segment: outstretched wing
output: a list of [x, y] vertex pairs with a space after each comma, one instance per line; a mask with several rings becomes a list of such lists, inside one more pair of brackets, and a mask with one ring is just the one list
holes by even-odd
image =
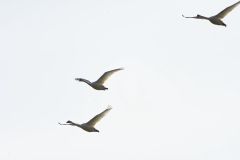
[[230, 12], [236, 7], [240, 4], [240, 1], [238, 1], [238, 2], [226, 8], [222, 11], [216, 15], [217, 18], [222, 19]]
[[109, 71], [105, 72], [96, 82], [101, 84], [105, 84], [103, 83], [114, 73], [120, 70], [123, 70], [123, 68], [118, 68], [120, 69], [116, 69]]
[[111, 106], [108, 106], [108, 108], [99, 114], [97, 115], [89, 121], [88, 120], [87, 124], [93, 126], [103, 118], [112, 108]]

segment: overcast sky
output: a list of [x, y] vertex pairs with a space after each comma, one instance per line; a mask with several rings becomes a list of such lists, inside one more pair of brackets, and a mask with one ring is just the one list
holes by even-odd
[[[227, 27], [214, 25], [204, 20], [186, 19], [181, 16], [195, 16], [199, 14], [205, 16], [212, 16], [236, 2], [236, 0], [176, 0], [170, 1], [148, 0], [123, 0], [119, 1], [101, 0], [84, 1], [80, 0], [21, 0], [0, 0], [0, 141], [0, 159], [9, 160], [67, 160], [97, 160], [214, 160], [240, 160], [240, 138], [240, 53], [239, 49], [240, 35], [240, 6], [236, 8], [223, 19]], [[69, 126], [60, 126], [57, 122], [64, 123], [68, 120], [78, 123], [85, 123], [97, 114], [106, 109], [109, 104], [114, 108], [95, 126], [101, 133], [89, 133], [77, 127]], [[105, 84], [107, 91], [101, 91], [95, 90], [86, 84], [73, 80], [77, 78], [84, 78], [90, 81], [96, 81], [104, 72], [121, 67], [125, 69], [112, 75]]]

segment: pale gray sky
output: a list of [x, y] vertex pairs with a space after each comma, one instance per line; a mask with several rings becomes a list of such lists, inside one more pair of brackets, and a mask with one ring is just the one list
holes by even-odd
[[[240, 73], [240, 54], [239, 50], [240, 32], [240, 6], [235, 9], [223, 19], [228, 27], [216, 26], [205, 20], [185, 19], [180, 15], [193, 16], [200, 14], [206, 16], [211, 16], [216, 14], [226, 7], [236, 2], [235, 0], [205, 0], [159, 1], [125, 0], [117, 1], [103, 0], [99, 1], [65, 0], [6, 1], [0, 0], [0, 7], [0, 121], [0, 159], [9, 160], [50, 160], [54, 159], [63, 160], [67, 159], [98, 160], [211, 160], [239, 160], [240, 140]], [[105, 109], [109, 104], [114, 108], [95, 126], [101, 133], [89, 133], [79, 128], [70, 126], [59, 126], [58, 122], [64, 123], [68, 120], [78, 123], [84, 123]], [[96, 81], [104, 72], [121, 67], [125, 67], [123, 71], [118, 72], [111, 76], [105, 85], [110, 90], [104, 91], [98, 91], [93, 89], [86, 84], [75, 81], [76, 77]]]

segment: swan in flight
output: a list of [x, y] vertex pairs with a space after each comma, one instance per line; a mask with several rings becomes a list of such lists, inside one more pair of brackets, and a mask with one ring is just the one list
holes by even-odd
[[123, 70], [123, 68], [118, 68], [120, 69], [116, 69], [109, 71], [105, 72], [97, 81], [93, 82], [91, 82], [85, 79], [81, 78], [75, 78], [75, 80], [80, 82], [84, 82], [91, 86], [93, 88], [97, 90], [105, 90], [109, 89], [107, 88], [103, 85], [106, 80], [114, 73], [120, 70]]
[[109, 107], [102, 112], [94, 117], [89, 121], [87, 123], [79, 124], [73, 122], [68, 120], [66, 123], [68, 124], [62, 124], [58, 122], [61, 125], [70, 125], [79, 127], [88, 132], [99, 132], [98, 130], [94, 128], [94, 125], [102, 119], [112, 108], [111, 106], [107, 106]]
[[212, 23], [216, 25], [221, 25], [226, 27], [227, 25], [220, 19], [222, 19], [230, 12], [236, 7], [240, 4], [240, 1], [238, 1], [238, 2], [226, 8], [216, 15], [215, 15], [211, 17], [207, 17], [199, 15], [198, 15], [195, 17], [185, 17], [183, 14], [182, 16], [186, 18], [190, 18], [201, 19], [209, 20]]

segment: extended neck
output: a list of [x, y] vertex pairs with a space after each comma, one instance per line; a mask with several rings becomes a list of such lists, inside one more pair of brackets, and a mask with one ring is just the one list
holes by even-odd
[[69, 124], [69, 125], [76, 126], [81, 128], [83, 127], [79, 124], [72, 122], [70, 123]]
[[87, 83], [89, 85], [91, 85], [91, 82], [85, 79], [81, 79], [81, 81]]
[[91, 82], [85, 79], [81, 78], [75, 78], [76, 81], [88, 83], [86, 84], [91, 85]]
[[198, 15], [197, 14], [197, 19], [202, 19], [209, 20], [209, 18], [204, 16]]
[[77, 124], [71, 121], [72, 122], [67, 122], [68, 125], [76, 126]]

